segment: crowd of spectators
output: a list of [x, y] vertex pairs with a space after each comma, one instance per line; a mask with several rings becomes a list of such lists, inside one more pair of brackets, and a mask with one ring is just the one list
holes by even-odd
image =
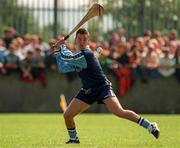
[[17, 34], [15, 29], [11, 27], [6, 27], [8, 28], [5, 28], [3, 33], [4, 37], [0, 40], [0, 73], [7, 76], [12, 74], [18, 74], [18, 75], [22, 81], [33, 82], [37, 80], [41, 81], [43, 86], [45, 87], [47, 86], [46, 67], [46, 56], [50, 48], [49, 44], [45, 42], [43, 42], [41, 38], [37, 35], [28, 35], [20, 36]]
[[153, 33], [149, 31], [145, 32], [142, 36], [132, 37], [126, 38], [125, 33], [125, 29], [120, 28], [115, 32], [113, 33], [109, 41], [110, 42], [100, 42], [95, 34], [91, 37], [93, 37], [92, 41], [96, 43], [96, 46], [101, 46], [104, 50], [101, 57], [103, 59], [101, 64], [105, 66], [110, 68], [108, 69], [112, 69], [118, 78], [119, 88], [119, 95], [124, 96], [125, 94], [131, 87], [136, 81], [137, 77], [141, 79], [143, 83], [147, 83], [151, 79], [155, 79], [161, 76], [165, 78], [175, 75], [179, 83], [180, 81], [180, 40], [177, 39], [177, 31], [173, 28], [167, 35], [163, 35], [159, 30]]
[[[175, 75], [180, 84], [180, 40], [177, 39], [177, 31], [173, 29], [168, 33], [170, 34], [165, 35], [158, 31], [154, 33], [149, 31], [145, 32], [142, 36], [132, 37], [126, 38], [125, 29], [120, 28], [109, 36], [110, 37], [108, 41], [100, 41], [99, 37], [96, 33], [91, 35], [89, 45], [98, 56], [102, 65], [102, 67], [113, 73], [117, 76], [119, 85], [119, 95], [124, 96], [125, 94], [131, 87], [136, 81], [137, 77], [141, 79], [143, 83], [148, 83], [149, 79], [155, 79], [159, 77], [169, 77]], [[44, 87], [46, 87], [48, 83], [46, 75], [46, 71], [57, 71], [57, 67], [56, 62], [51, 52], [50, 45], [54, 40], [52, 39], [47, 43], [42, 40], [40, 36], [36, 35], [25, 35], [21, 36], [17, 34], [15, 29], [11, 27], [6, 27], [3, 32], [3, 37], [0, 41], [0, 73], [7, 76], [15, 73], [19, 75], [21, 81], [33, 82], [37, 80], [41, 81]], [[73, 44], [67, 42], [67, 47], [73, 51], [76, 50]], [[102, 54], [98, 54], [96, 50], [98, 46], [103, 48]], [[69, 79], [72, 80], [72, 75], [73, 74], [69, 73]], [[63, 33], [59, 36], [63, 36], [66, 34]]]

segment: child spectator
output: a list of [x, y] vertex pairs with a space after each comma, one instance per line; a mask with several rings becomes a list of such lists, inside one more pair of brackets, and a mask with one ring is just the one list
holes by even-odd
[[32, 74], [32, 70], [35, 65], [36, 64], [34, 59], [33, 56], [33, 51], [29, 50], [27, 53], [27, 57], [22, 61], [21, 61], [20, 65], [21, 75], [20, 79], [24, 81], [26, 81], [30, 82], [34, 81], [33, 75]]

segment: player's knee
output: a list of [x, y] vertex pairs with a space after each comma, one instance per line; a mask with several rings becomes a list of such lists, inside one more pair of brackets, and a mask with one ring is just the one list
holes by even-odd
[[67, 120], [73, 118], [73, 117], [70, 112], [66, 111], [65, 111], [63, 115], [65, 120]]

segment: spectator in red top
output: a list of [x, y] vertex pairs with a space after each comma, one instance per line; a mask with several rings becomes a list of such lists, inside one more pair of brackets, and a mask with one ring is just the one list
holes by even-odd
[[126, 45], [125, 42], [119, 42], [117, 46], [116, 47], [114, 54], [112, 56], [113, 59], [117, 61], [118, 62], [113, 65], [113, 66], [115, 70], [115, 72], [118, 77], [119, 83], [118, 82], [119, 86], [119, 94], [120, 96], [124, 96], [129, 89], [130, 89], [131, 85], [131, 72], [129, 66], [129, 62], [126, 49]]

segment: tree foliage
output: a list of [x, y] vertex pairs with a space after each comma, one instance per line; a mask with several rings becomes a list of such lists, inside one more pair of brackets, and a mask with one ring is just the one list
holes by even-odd
[[14, 27], [17, 31], [18, 33], [23, 34], [27, 33], [28, 32], [36, 32], [34, 26], [38, 25], [37, 24], [37, 21], [36, 23], [35, 19], [31, 13], [25, 6], [18, 5], [18, 1], [16, 0], [0, 0], [0, 29], [1, 33], [3, 29], [5, 26], [10, 26]]
[[180, 7], [180, 0], [94, 0], [90, 1], [93, 3], [95, 2], [102, 3], [105, 8], [106, 12], [106, 14], [111, 14], [113, 19], [113, 23], [115, 24], [115, 28], [113, 29], [117, 29], [118, 27], [122, 27], [126, 30], [128, 35], [137, 35], [142, 33], [147, 30], [149, 30], [154, 31], [159, 30], [166, 33], [168, 31], [173, 28], [179, 29], [180, 27], [178, 20], [180, 17], [178, 10]]
[[[110, 32], [115, 30], [120, 27], [122, 27], [125, 29], [128, 36], [138, 35], [142, 33], [147, 30], [155, 31], [157, 30], [161, 31], [165, 33], [169, 31], [170, 29], [175, 28], [178, 30], [180, 29], [180, 24], [179, 22], [180, 14], [178, 11], [180, 7], [180, 0], [89, 0], [89, 5], [95, 2], [101, 3], [105, 9], [105, 16], [111, 16], [112, 20], [111, 26], [112, 30], [107, 30]], [[48, 8], [48, 11], [41, 8], [31, 8], [27, 6], [18, 4], [18, 0], [0, 0], [0, 33], [5, 26], [12, 26], [16, 29], [18, 33], [22, 34], [29, 33], [39, 33], [47, 38], [52, 36], [52, 32], [54, 28], [53, 21], [48, 23], [50, 24], [42, 24], [42, 26], [39, 26], [41, 20], [34, 17], [33, 13], [41, 10], [41, 12], [46, 11], [50, 13], [54, 12], [54, 8]], [[103, 23], [110, 23], [108, 22], [103, 22], [103, 19], [98, 19], [98, 21], [94, 19], [88, 23], [88, 29], [99, 33], [103, 33]], [[59, 23], [62, 27], [67, 28], [67, 26], [63, 26], [61, 22], [57, 22], [57, 28]], [[62, 9], [60, 13], [67, 10]], [[46, 18], [40, 18], [43, 19], [48, 19]], [[111, 21], [111, 19], [107, 21]], [[46, 0], [42, 1], [45, 2]], [[89, 6], [86, 7], [89, 8]], [[78, 12], [81, 13], [81, 11]], [[56, 29], [59, 30], [59, 28]]]

